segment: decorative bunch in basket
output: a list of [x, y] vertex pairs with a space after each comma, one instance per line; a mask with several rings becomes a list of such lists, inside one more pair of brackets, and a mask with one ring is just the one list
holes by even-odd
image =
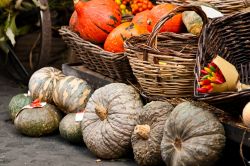
[[[134, 74], [142, 88], [143, 93], [147, 96], [155, 98], [178, 97], [191, 97], [193, 94], [193, 84], [194, 76], [193, 72], [195, 64], [196, 55], [198, 44], [198, 37], [190, 33], [173, 33], [171, 32], [159, 33], [161, 29], [165, 28], [171, 25], [169, 22], [173, 21], [175, 17], [186, 11], [195, 11], [201, 18], [204, 26], [208, 21], [207, 16], [199, 6], [181, 6], [176, 8], [168, 14], [159, 19], [157, 23], [154, 27], [151, 33], [138, 37], [132, 37], [125, 41], [126, 55], [127, 55]], [[189, 20], [189, 24], [197, 25], [196, 23]]]
[[[232, 107], [232, 102], [236, 102], [237, 106], [238, 105], [242, 104], [241, 109], [250, 99], [250, 91], [249, 87], [250, 81], [250, 56], [250, 39], [249, 35], [250, 23], [250, 12], [243, 12], [215, 19], [205, 26], [199, 40], [199, 47], [197, 55], [196, 65], [195, 72], [196, 79], [195, 84], [195, 90], [194, 95], [197, 99], [206, 101], [211, 103], [218, 104], [223, 104], [227, 102], [231, 102], [230, 107]], [[199, 89], [201, 85], [199, 82], [203, 75], [204, 71], [201, 71], [212, 61], [217, 64], [221, 71], [226, 81], [220, 85], [216, 85], [216, 88], [209, 93], [201, 93]]]

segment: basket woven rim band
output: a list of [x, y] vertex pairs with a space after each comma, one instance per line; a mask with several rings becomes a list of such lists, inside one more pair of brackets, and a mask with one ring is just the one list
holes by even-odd
[[247, 8], [248, 7], [250, 6], [250, 0], [243, 0], [243, 1]]
[[[208, 23], [208, 19], [205, 13], [200, 6], [188, 5], [184, 5], [186, 6], [181, 6], [177, 7], [169, 13], [163, 16], [157, 23], [154, 27], [152, 31], [147, 40], [147, 45], [152, 48], [153, 46], [157, 41], [157, 35], [165, 23], [167, 21], [177, 14], [181, 13], [185, 11], [194, 11], [201, 17], [203, 22], [203, 25], [202, 30], [207, 23]], [[148, 55], [147, 51], [145, 51], [143, 56], [143, 60], [146, 61], [148, 60]], [[154, 62], [157, 62], [157, 60], [154, 60]]]

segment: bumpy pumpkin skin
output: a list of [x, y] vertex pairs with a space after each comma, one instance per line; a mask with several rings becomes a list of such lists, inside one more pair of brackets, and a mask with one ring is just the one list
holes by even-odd
[[32, 102], [32, 98], [31, 97], [26, 95], [27, 94], [19, 94], [15, 96], [11, 99], [11, 100], [9, 104], [9, 113], [12, 121], [14, 121], [15, 118], [17, 113], [25, 106], [31, 103]]
[[66, 76], [66, 77], [60, 80], [56, 86], [53, 95], [53, 100], [57, 107], [63, 111], [65, 113], [72, 113], [76, 112], [80, 109], [84, 109], [89, 98], [91, 93], [91, 89], [89, 85], [88, 85], [86, 81], [76, 77], [72, 76]]
[[48, 104], [47, 104], [42, 108], [25, 109], [21, 111], [20, 111], [15, 120], [14, 119], [14, 124], [18, 131], [25, 135], [33, 137], [37, 137], [49, 134], [53, 132], [58, 129], [59, 125], [59, 123], [62, 117], [60, 113], [55, 107], [55, 106]]
[[125, 84], [119, 83], [112, 83], [96, 90], [92, 95], [90, 99], [87, 104], [85, 113], [81, 124], [84, 142], [90, 151], [100, 158], [107, 159], [112, 159], [119, 158], [127, 154], [131, 147], [131, 137], [136, 121], [138, 110], [142, 108], [142, 103], [139, 95], [132, 87]]
[[142, 27], [147, 30], [147, 26], [148, 24], [147, 22], [148, 16], [150, 12], [150, 10], [145, 10], [145, 11], [138, 13], [133, 17], [132, 22], [133, 23], [138, 25]]
[[76, 122], [75, 119], [76, 113], [69, 113], [71, 114], [67, 114], [61, 121], [59, 125], [59, 127], [60, 135], [65, 139], [73, 143], [78, 143], [82, 142], [83, 138], [82, 140], [81, 123], [82, 122]]
[[31, 77], [29, 81], [29, 90], [33, 99], [39, 99], [42, 101], [48, 102], [49, 103], [53, 103], [52, 94], [57, 83], [57, 82], [65, 76], [61, 71], [55, 68], [51, 67], [44, 67], [35, 72]]
[[166, 165], [177, 166], [189, 166], [200, 165], [204, 166], [213, 165], [218, 158], [224, 147], [225, 143], [224, 129], [221, 123], [215, 118], [213, 114], [194, 105], [189, 102], [185, 102], [178, 105], [171, 113], [168, 119], [165, 124], [163, 138], [161, 144], [161, 151], [162, 157]]
[[[136, 126], [131, 138], [132, 145], [133, 149], [134, 157], [139, 166], [155, 166], [164, 165], [164, 162], [162, 161], [160, 147], [163, 135], [163, 133], [164, 125], [172, 110], [173, 110], [173, 106], [167, 102], [153, 101], [143, 107], [143, 109], [139, 111], [139, 116], [137, 120], [137, 126]], [[136, 133], [136, 128], [140, 125], [147, 125], [151, 128], [148, 134], [148, 138], [145, 138], [141, 137], [140, 133]]]

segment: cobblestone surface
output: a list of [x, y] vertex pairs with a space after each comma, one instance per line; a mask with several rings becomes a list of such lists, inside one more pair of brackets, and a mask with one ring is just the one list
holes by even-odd
[[27, 137], [18, 133], [9, 118], [8, 111], [8, 104], [12, 96], [19, 93], [25, 92], [27, 90], [25, 88], [21, 88], [21, 86], [0, 75], [0, 166], [80, 166], [78, 165], [85, 166], [136, 166], [135, 162], [131, 159], [122, 159], [115, 161], [106, 161], [96, 162], [97, 158], [90, 153], [84, 145], [77, 145], [71, 144], [60, 137], [58, 132], [52, 135], [44, 137], [36, 138]]

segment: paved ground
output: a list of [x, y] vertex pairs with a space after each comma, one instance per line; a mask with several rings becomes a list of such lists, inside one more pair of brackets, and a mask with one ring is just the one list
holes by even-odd
[[19, 85], [0, 75], [0, 166], [76, 166], [80, 165], [85, 166], [132, 166], [136, 165], [132, 159], [123, 159], [116, 161], [104, 161], [97, 163], [96, 160], [97, 158], [90, 153], [83, 145], [74, 145], [69, 143], [60, 137], [59, 133], [55, 133], [54, 135], [38, 138], [33, 138], [27, 137], [22, 135], [16, 131], [13, 124], [9, 119], [7, 108], [8, 103], [12, 96], [19, 93], [26, 91], [25, 87], [23, 88]]
[[[13, 95], [23, 92], [26, 92], [26, 88], [5, 77], [0, 74], [0, 166], [79, 166], [77, 165], [87, 166], [136, 166], [135, 162], [131, 159], [123, 159], [115, 161], [102, 161], [97, 163], [96, 160], [97, 158], [90, 153], [83, 145], [74, 145], [69, 143], [60, 137], [59, 133], [55, 133], [54, 135], [38, 138], [32, 138], [24, 136], [19, 133], [15, 130], [14, 126], [9, 119], [7, 108], [8, 103]], [[238, 166], [243, 165], [239, 156], [239, 145], [229, 141], [227, 143], [226, 149], [217, 165], [222, 166], [226, 165], [227, 166]], [[246, 156], [249, 158], [249, 152]]]

